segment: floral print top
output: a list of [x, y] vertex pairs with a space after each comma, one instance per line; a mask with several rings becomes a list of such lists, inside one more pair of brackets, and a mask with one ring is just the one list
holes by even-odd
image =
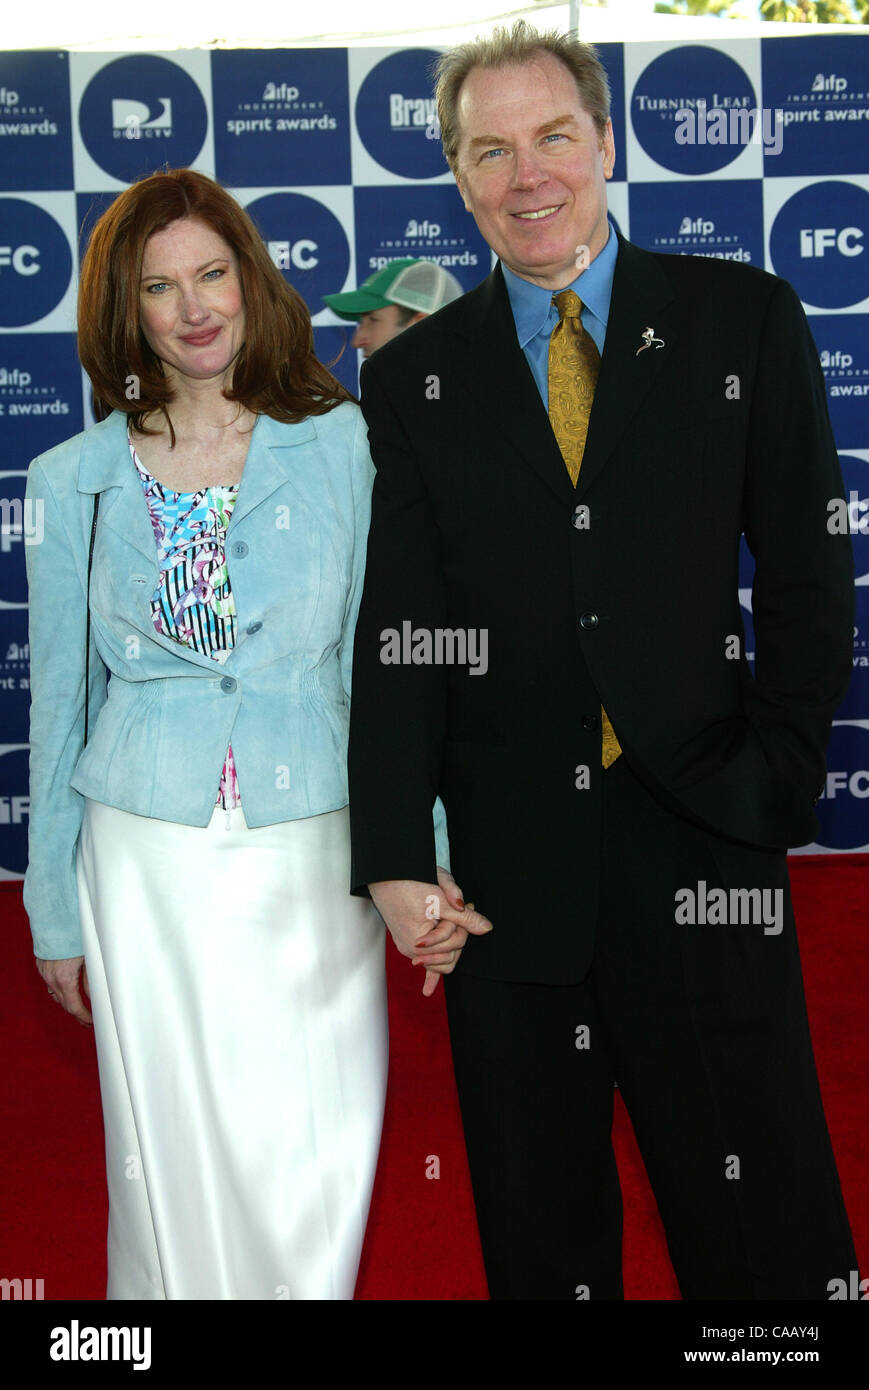
[[[156, 631], [222, 663], [227, 659], [236, 639], [236, 611], [225, 558], [225, 537], [238, 492], [238, 484], [208, 487], [195, 492], [176, 492], [163, 485], [146, 470], [129, 439], [131, 455], [144, 490], [157, 548], [160, 581], [151, 599], [151, 611]], [[228, 747], [215, 803], [228, 811], [241, 805], [241, 801], [231, 745]]]

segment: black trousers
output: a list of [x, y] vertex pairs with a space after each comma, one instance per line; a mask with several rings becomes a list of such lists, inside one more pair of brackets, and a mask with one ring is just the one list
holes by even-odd
[[[683, 1299], [826, 1300], [829, 1281], [858, 1268], [814, 1070], [784, 853], [747, 848], [705, 832], [663, 808], [638, 781], [622, 755], [604, 775], [600, 903], [592, 968], [583, 982], [560, 986], [495, 981], [459, 973], [445, 978], [449, 1026], [475, 1202], [492, 1299], [622, 1299], [622, 1204], [611, 1139], [614, 1080], [627, 1106], [667, 1235], [670, 1254]], [[691, 922], [691, 891], [697, 918], [714, 889], [725, 889], [727, 922]], [[528, 897], [528, 931], [546, 931], [534, 917], [532, 864], [516, 888]], [[582, 913], [583, 883], [577, 877], [577, 913]], [[753, 888], [761, 894], [736, 896], [729, 890]]]

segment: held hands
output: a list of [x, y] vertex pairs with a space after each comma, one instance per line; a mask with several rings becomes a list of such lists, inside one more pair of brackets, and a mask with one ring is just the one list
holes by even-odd
[[469, 904], [465, 905], [462, 893], [449, 871], [438, 866], [438, 886], [411, 880], [390, 880], [369, 884], [369, 890], [373, 901], [384, 920], [399, 951], [412, 959], [412, 965], [425, 965], [425, 978], [422, 993], [427, 997], [434, 993], [440, 975], [452, 972], [469, 934], [482, 935], [492, 930], [492, 924]]
[[84, 1026], [91, 1026], [92, 1017], [81, 996], [79, 989], [79, 973], [84, 991], [89, 1000], [90, 994], [86, 969], [83, 955], [71, 958], [52, 960], [37, 959], [36, 963], [40, 974], [47, 984], [49, 995]]

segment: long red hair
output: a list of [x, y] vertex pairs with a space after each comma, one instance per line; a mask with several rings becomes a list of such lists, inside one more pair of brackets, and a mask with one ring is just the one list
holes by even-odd
[[[127, 414], [137, 432], [149, 433], [142, 425], [147, 414], [159, 411], [166, 416], [174, 444], [174, 435], [168, 410], [174, 393], [140, 327], [140, 282], [144, 248], [148, 238], [180, 218], [195, 218], [210, 227], [231, 246], [237, 255], [246, 313], [246, 340], [235, 360], [231, 386], [223, 391], [226, 398], [279, 421], [294, 423], [310, 415], [325, 414], [343, 401], [355, 399], [314, 354], [312, 320], [303, 300], [274, 264], [253, 221], [236, 200], [213, 179], [187, 168], [155, 173], [136, 182], [118, 196], [95, 225], [81, 267], [78, 298], [78, 346], [80, 361], [91, 380], [96, 414], [103, 415], [115, 408]], [[127, 394], [129, 377], [136, 377], [138, 396], [132, 401]]]

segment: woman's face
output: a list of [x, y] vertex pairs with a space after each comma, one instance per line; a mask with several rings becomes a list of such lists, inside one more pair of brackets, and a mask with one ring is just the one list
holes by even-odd
[[140, 287], [140, 324], [144, 336], [170, 377], [174, 374], [201, 381], [224, 376], [245, 341], [245, 310], [237, 258], [232, 248], [210, 226], [191, 218], [182, 218], [151, 236], [145, 244]]

